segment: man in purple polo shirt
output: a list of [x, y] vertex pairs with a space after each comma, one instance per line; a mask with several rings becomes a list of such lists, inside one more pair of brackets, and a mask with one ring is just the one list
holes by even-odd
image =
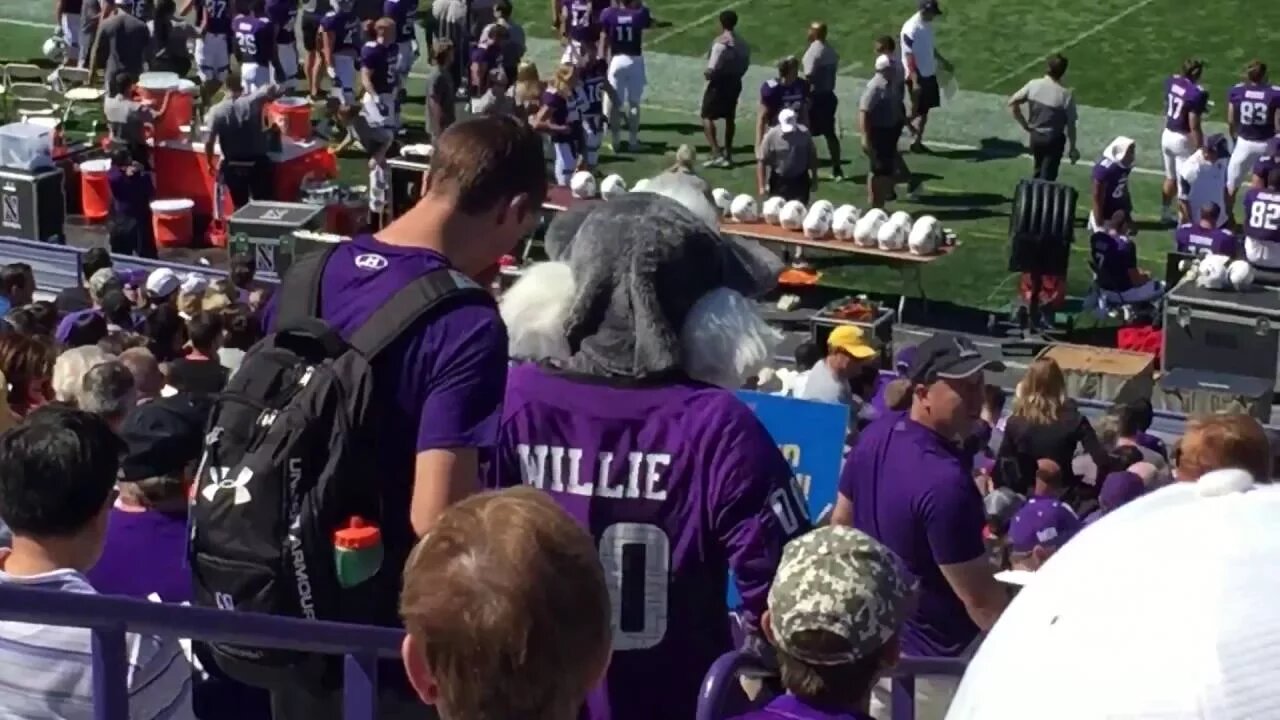
[[[902, 631], [902, 647], [905, 654], [935, 657], [961, 657], [981, 632], [992, 628], [1009, 600], [1006, 590], [994, 579], [983, 541], [985, 511], [961, 443], [967, 438], [984, 402], [984, 369], [1003, 370], [1003, 364], [985, 359], [967, 338], [940, 332], [919, 345], [907, 376], [913, 385], [910, 411], [886, 415], [866, 428], [844, 464], [832, 524], [851, 525], [871, 535], [900, 556], [906, 568], [920, 583], [919, 603]], [[922, 677], [916, 683], [917, 719], [943, 718], [958, 683], [954, 678]], [[891, 713], [887, 684], [880, 683], [872, 695], [871, 714], [883, 719]]]
[[[410, 550], [448, 505], [476, 490], [481, 454], [496, 444], [507, 368], [507, 331], [493, 303], [481, 300], [460, 300], [425, 315], [373, 361], [375, 388], [371, 407], [384, 414], [378, 426], [400, 430], [388, 433], [369, 475], [381, 485], [385, 508], [403, 509], [403, 514], [388, 513], [381, 528], [386, 555], [383, 567], [402, 568]], [[535, 133], [513, 117], [475, 117], [451, 126], [437, 141], [425, 192], [414, 208], [374, 235], [357, 235], [334, 251], [325, 268], [320, 300], [322, 319], [346, 338], [402, 288], [434, 269], [447, 268], [480, 279], [535, 226], [546, 190], [541, 141]], [[273, 696], [277, 719], [341, 717], [341, 695], [316, 696], [299, 690]], [[388, 598], [387, 624], [399, 626], [394, 598]], [[421, 716], [422, 708], [405, 707], [410, 716]], [[268, 310], [267, 327], [275, 317], [273, 307]]]
[[892, 551], [864, 533], [841, 525], [817, 529], [787, 544], [769, 598], [763, 628], [776, 651], [786, 692], [761, 710], [744, 715], [736, 720], [871, 720], [862, 710], [877, 678], [896, 663], [900, 652], [898, 634], [909, 609], [914, 583], [900, 566]]

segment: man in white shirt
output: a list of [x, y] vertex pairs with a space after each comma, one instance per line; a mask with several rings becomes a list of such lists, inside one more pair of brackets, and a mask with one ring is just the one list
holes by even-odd
[[918, 11], [903, 24], [900, 34], [902, 62], [907, 72], [907, 83], [912, 95], [912, 110], [907, 125], [916, 137], [911, 149], [916, 152], [927, 152], [923, 140], [929, 110], [940, 106], [940, 94], [937, 72], [939, 66], [951, 73], [953, 65], [936, 50], [932, 26], [932, 20], [942, 14], [937, 0], [919, 0]]
[[[1193, 210], [1204, 207], [1211, 203], [1221, 208], [1231, 208], [1227, 203], [1228, 160], [1230, 153], [1225, 135], [1215, 134], [1208, 137], [1203, 147], [1178, 165], [1180, 222], [1186, 223], [1194, 221]], [[1227, 226], [1230, 210], [1218, 216], [1218, 227]]]

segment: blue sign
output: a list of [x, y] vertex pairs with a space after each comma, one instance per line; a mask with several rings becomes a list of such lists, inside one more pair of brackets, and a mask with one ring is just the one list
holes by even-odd
[[816, 402], [749, 391], [738, 391], [738, 395], [756, 414], [790, 463], [807, 502], [811, 520], [817, 523], [826, 519], [834, 505], [843, 455], [849, 409], [847, 405]]
[[[739, 398], [751, 408], [768, 431], [792, 467], [807, 504], [810, 518], [817, 525], [825, 522], [835, 503], [843, 455], [849, 407], [845, 405], [815, 402], [751, 391], [738, 391]], [[742, 604], [731, 576], [728, 591], [728, 607], [737, 608]]]

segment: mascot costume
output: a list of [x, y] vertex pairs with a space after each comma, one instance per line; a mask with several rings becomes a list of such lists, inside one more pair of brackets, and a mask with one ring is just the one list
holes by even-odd
[[805, 504], [787, 461], [752, 411], [734, 392], [766, 365], [780, 336], [757, 316], [751, 297], [772, 289], [783, 264], [770, 252], [719, 233], [720, 212], [709, 196], [676, 174], [663, 174], [643, 187], [605, 202], [582, 204], [554, 218], [546, 237], [550, 262], [530, 267], [500, 302], [515, 362], [509, 374], [502, 424], [489, 475], [493, 486], [532, 485], [546, 491], [594, 535], [614, 598], [614, 654], [605, 679], [589, 697], [590, 714], [623, 720], [694, 716], [702, 676], [719, 655], [733, 648], [724, 580], [730, 571], [742, 603], [742, 620], [749, 647], [759, 647], [758, 625], [784, 543], [809, 528]]

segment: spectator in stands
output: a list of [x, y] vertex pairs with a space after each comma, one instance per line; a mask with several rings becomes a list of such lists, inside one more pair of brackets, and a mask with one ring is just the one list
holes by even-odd
[[1078, 532], [1082, 525], [1076, 514], [1069, 506], [1054, 498], [1041, 496], [1031, 498], [1013, 517], [1008, 530], [1009, 550], [1009, 561], [1012, 569], [1019, 570], [1036, 571], [1056, 552]]
[[1007, 537], [1010, 524], [1014, 516], [1026, 503], [1026, 498], [1007, 488], [997, 488], [987, 493], [983, 499], [986, 522], [983, 533], [984, 540], [995, 567], [1006, 569], [1008, 565], [1008, 554]]
[[112, 359], [95, 345], [89, 345], [68, 350], [58, 355], [53, 365], [51, 382], [55, 400], [77, 406], [85, 375], [92, 367]]
[[155, 183], [153, 175], [142, 162], [136, 159], [137, 151], [121, 148], [112, 153], [112, 166], [107, 176], [111, 197], [111, 214], [108, 225], [110, 250], [115, 253], [153, 259], [158, 257], [152, 221], [151, 204], [155, 197]]
[[[105, 421], [90, 413], [56, 406], [35, 411], [17, 428], [0, 437], [0, 516], [13, 532], [13, 548], [0, 556], [0, 584], [55, 591], [92, 594], [96, 591], [84, 575], [101, 557], [122, 445]], [[2, 621], [0, 627], [0, 706], [15, 717], [91, 717], [94, 699], [93, 643], [89, 629]], [[130, 718], [191, 718], [191, 670], [176, 639], [128, 633], [125, 637]]]
[[[506, 329], [490, 298], [478, 294], [443, 307], [416, 322], [372, 366], [376, 382], [371, 404], [385, 429], [376, 463], [386, 506], [404, 513], [384, 515], [382, 529], [387, 567], [401, 568], [417, 537], [427, 532], [447, 506], [477, 489], [481, 453], [496, 445], [508, 361]], [[513, 117], [486, 116], [458, 122], [437, 139], [424, 196], [407, 212], [374, 235], [358, 234], [338, 245], [323, 271], [320, 316], [346, 339], [396, 294], [431, 271], [448, 270], [474, 278], [491, 273], [499, 260], [536, 226], [547, 189], [540, 137]], [[272, 699], [279, 719], [335, 717], [341, 704], [332, 693], [315, 694], [300, 688], [280, 692]], [[385, 599], [385, 623], [398, 625], [394, 596]], [[268, 307], [264, 327], [273, 328], [280, 305]], [[399, 703], [390, 696], [383, 703]]]
[[108, 333], [134, 333], [138, 329], [142, 316], [137, 311], [122, 291], [113, 290], [106, 292], [100, 303], [103, 315], [106, 321]]
[[[939, 332], [920, 345], [908, 374], [913, 386], [910, 411], [886, 415], [864, 429], [843, 467], [832, 522], [862, 529], [897, 553], [921, 585], [918, 608], [907, 621], [902, 637], [904, 653], [933, 657], [962, 656], [979, 635], [993, 626], [1009, 600], [1005, 589], [994, 579], [981, 534], [987, 517], [972, 478], [970, 461], [957, 443], [966, 436], [981, 407], [984, 369], [1003, 370], [1002, 363], [987, 360], [965, 337]], [[953, 678], [923, 677], [916, 679], [916, 716], [924, 720], [944, 716], [957, 682]], [[891, 711], [887, 685], [881, 682], [872, 695], [872, 716], [885, 719]]]
[[148, 339], [148, 349], [158, 362], [165, 364], [170, 363], [183, 355], [182, 350], [187, 340], [187, 331], [186, 326], [175, 307], [166, 304], [152, 309], [147, 315], [144, 322], [144, 333]]
[[218, 278], [210, 281], [201, 302], [201, 310], [208, 312], [219, 312], [236, 302], [240, 302], [239, 291], [233, 282], [228, 278]]
[[186, 323], [190, 347], [185, 356], [170, 361], [167, 375], [169, 385], [180, 392], [206, 395], [220, 393], [225, 386], [229, 373], [221, 364], [218, 355], [222, 339], [223, 329], [220, 314], [199, 312]]
[[1052, 460], [1061, 468], [1071, 468], [1077, 446], [1081, 446], [1097, 466], [1105, 472], [1110, 466], [1106, 452], [1088, 420], [1075, 407], [1067, 396], [1065, 377], [1057, 363], [1051, 358], [1040, 358], [1033, 362], [1016, 388], [1013, 411], [1006, 424], [1001, 445], [997, 452], [994, 479], [997, 487], [1009, 487], [1022, 494], [1029, 493], [1036, 473], [1036, 462], [1042, 458]]
[[256, 269], [254, 258], [248, 255], [235, 255], [231, 259], [228, 277], [232, 284], [238, 291], [238, 295], [233, 295], [233, 300], [247, 304], [249, 297], [249, 293], [253, 288], [254, 278]]
[[66, 317], [60, 324], [55, 338], [64, 348], [76, 348], [86, 346], [95, 346], [108, 335], [108, 330], [106, 318], [102, 313], [95, 311], [89, 311]]
[[761, 196], [779, 196], [786, 200], [797, 200], [808, 205], [811, 190], [816, 189], [818, 182], [818, 158], [815, 144], [808, 128], [801, 124], [797, 111], [791, 108], [785, 108], [777, 113], [777, 123], [765, 130], [758, 145], [756, 174], [757, 194]]
[[810, 370], [803, 392], [796, 393], [797, 398], [829, 403], [852, 404], [853, 400], [851, 381], [860, 374], [865, 366], [877, 357], [877, 351], [867, 340], [862, 329], [852, 325], [843, 325], [836, 328], [828, 335], [826, 357], [814, 364]]
[[141, 308], [146, 305], [145, 285], [149, 274], [145, 269], [140, 268], [122, 273], [124, 281], [124, 294], [135, 307]]
[[1065, 478], [1062, 469], [1054, 460], [1043, 458], [1037, 461], [1031, 495], [1032, 498], [1040, 498], [1061, 499], [1066, 490]]
[[22, 307], [32, 302], [35, 289], [26, 265], [21, 263], [12, 263], [0, 268], [0, 314], [8, 312], [11, 307]]
[[208, 281], [198, 273], [191, 272], [186, 275], [179, 287], [177, 299], [177, 307], [180, 315], [184, 321], [190, 321], [195, 315], [201, 311], [201, 305], [208, 286]]
[[1004, 430], [1003, 413], [1007, 398], [1006, 392], [997, 385], [989, 384], [984, 387], [984, 400], [980, 418], [994, 429], [998, 428]]
[[[447, 510], [409, 557], [399, 609], [408, 633], [403, 646], [404, 667], [422, 701], [435, 706], [442, 720], [478, 718], [567, 719], [576, 716], [590, 689], [599, 684], [610, 661], [610, 596], [593, 538], [542, 493], [533, 488], [518, 488], [470, 497]], [[479, 606], [490, 610], [482, 614], [471, 611]]]
[[113, 267], [109, 251], [105, 248], [97, 247], [89, 250], [81, 257], [81, 270], [83, 278], [83, 284], [66, 288], [60, 291], [56, 298], [55, 304], [61, 313], [66, 314], [91, 308], [93, 304], [88, 288], [89, 281], [98, 270]]
[[[743, 603], [743, 628], [754, 637], [784, 542], [808, 529], [807, 513], [786, 460], [752, 412], [733, 392], [770, 359], [777, 339], [747, 298], [775, 285], [780, 262], [765, 250], [718, 233], [716, 207], [692, 184], [670, 174], [653, 178], [647, 190], [556, 216], [546, 234], [550, 262], [532, 267], [502, 300], [502, 314], [512, 333], [511, 355], [528, 357], [525, 346], [555, 349], [545, 364], [525, 363], [511, 368], [492, 474], [497, 485], [530, 485], [547, 491], [595, 535], [602, 548], [613, 548], [627, 536], [655, 552], [672, 593], [654, 586], [644, 603], [667, 600], [664, 618], [632, 624], [615, 604], [615, 652], [605, 683], [591, 693], [588, 716], [618, 720], [693, 717], [701, 677], [719, 655], [731, 649], [724, 580], [730, 569]], [[620, 555], [605, 549], [611, 582], [629, 584], [645, 570], [617, 563]], [[569, 464], [545, 461], [564, 455]]]
[[[140, 69], [135, 72], [125, 71], [107, 75], [111, 83], [104, 101], [104, 114], [111, 138], [116, 147], [124, 151], [132, 161], [145, 168], [150, 168], [145, 132], [145, 125], [152, 122], [167, 111], [167, 106], [171, 95], [167, 94], [158, 109], [154, 109], [136, 99], [134, 91]], [[113, 156], [113, 167], [119, 166]]]
[[1100, 508], [1085, 518], [1084, 524], [1091, 524], [1108, 513], [1136, 499], [1146, 492], [1146, 483], [1143, 477], [1132, 471], [1110, 472], [1103, 481], [1098, 499]]
[[1148, 400], [1144, 406], [1121, 404], [1115, 406], [1109, 411], [1117, 418], [1117, 436], [1115, 442], [1116, 447], [1134, 447], [1141, 455], [1141, 461], [1149, 462], [1159, 468], [1167, 467], [1167, 462], [1161, 453], [1144, 445], [1141, 441], [1143, 434], [1142, 424], [1145, 419], [1150, 417], [1151, 407]]
[[1140, 398], [1126, 404], [1135, 415], [1138, 431], [1134, 438], [1139, 445], [1158, 454], [1164, 460], [1168, 461], [1168, 452], [1164, 442], [1157, 436], [1149, 432], [1154, 420], [1154, 409], [1149, 398]]
[[1214, 470], [1230, 468], [1242, 468], [1260, 482], [1268, 482], [1271, 477], [1271, 454], [1265, 431], [1257, 420], [1245, 413], [1214, 415], [1193, 419], [1188, 424], [1180, 445], [1176, 464], [1175, 479], [1182, 482], [1194, 482], [1203, 475]]
[[234, 374], [239, 368], [247, 351], [260, 339], [259, 325], [253, 319], [246, 305], [236, 303], [225, 308], [221, 311], [221, 322], [223, 330], [223, 337], [217, 352], [219, 361], [229, 374]]
[[135, 347], [127, 349], [120, 354], [119, 359], [130, 371], [134, 379], [135, 393], [138, 404], [146, 403], [160, 396], [165, 383], [165, 379], [156, 359], [146, 347]]
[[148, 275], [145, 284], [145, 288], [147, 304], [151, 307], [156, 307], [167, 304], [176, 306], [177, 295], [183, 280], [172, 270], [168, 268], [157, 268]]
[[1146, 490], [1151, 490], [1163, 486], [1171, 477], [1169, 471], [1161, 472], [1154, 465], [1144, 462], [1139, 462], [1129, 467], [1127, 471], [1133, 473], [1138, 476], [1143, 483]]
[[116, 359], [112, 359], [93, 366], [85, 373], [77, 397], [76, 405], [80, 409], [101, 417], [118, 433], [127, 415], [137, 404], [134, 380], [130, 370]]
[[760, 710], [741, 716], [737, 720], [776, 720], [784, 718], [867, 718], [863, 713], [877, 680], [897, 663], [900, 651], [899, 631], [910, 610], [914, 581], [905, 573], [891, 551], [864, 533], [845, 527], [823, 527], [788, 543], [770, 593], [762, 627], [776, 649], [782, 682], [787, 691]]
[[57, 351], [51, 342], [44, 337], [12, 333], [0, 335], [0, 371], [7, 380], [8, 396], [8, 405], [17, 416], [24, 417], [31, 411], [53, 400], [54, 396], [52, 380]]

